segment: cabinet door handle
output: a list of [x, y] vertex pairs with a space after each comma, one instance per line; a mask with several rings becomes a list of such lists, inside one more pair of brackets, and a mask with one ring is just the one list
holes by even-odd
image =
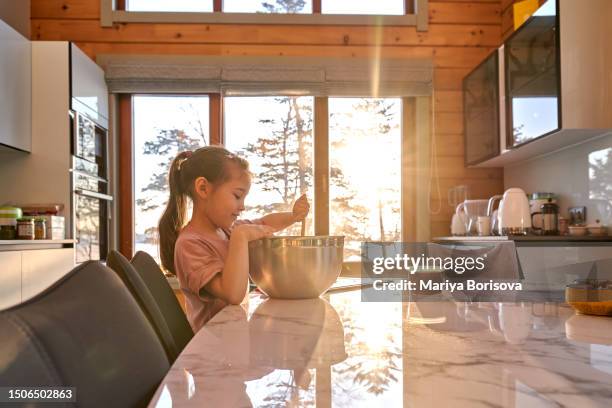
[[86, 190], [80, 189], [75, 189], [75, 193], [83, 196], [93, 198], [100, 199], [108, 201], [112, 201], [113, 197], [109, 195], [104, 194]]

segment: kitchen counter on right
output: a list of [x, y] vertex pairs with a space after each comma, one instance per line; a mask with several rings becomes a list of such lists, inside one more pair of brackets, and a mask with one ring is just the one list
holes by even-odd
[[470, 244], [478, 242], [495, 242], [514, 241], [518, 247], [530, 243], [549, 244], [553, 246], [568, 244], [570, 245], [578, 243], [594, 244], [601, 243], [604, 245], [612, 245], [612, 236], [608, 235], [602, 236], [588, 235], [582, 236], [560, 235], [512, 235], [508, 236], [454, 236], [436, 237], [431, 241], [435, 243], [446, 244], [453, 243], [458, 244], [465, 243]]
[[[453, 251], [456, 256], [463, 253], [468, 254], [472, 251], [491, 249], [502, 246], [514, 250], [523, 279], [523, 287], [528, 290], [554, 294], [554, 298], [562, 297], [566, 286], [578, 280], [592, 279], [603, 280], [612, 280], [612, 236], [548, 236], [524, 235], [522, 236], [475, 236], [463, 237], [457, 236], [436, 238], [432, 242]], [[499, 267], [498, 262], [492, 261], [495, 267]]]

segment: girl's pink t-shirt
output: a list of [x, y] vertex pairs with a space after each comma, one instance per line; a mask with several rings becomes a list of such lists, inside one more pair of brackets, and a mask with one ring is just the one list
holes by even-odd
[[[174, 258], [175, 269], [180, 287], [185, 296], [187, 317], [192, 329], [196, 332], [227, 304], [224, 300], [217, 298], [201, 289], [218, 273], [223, 270], [229, 247], [229, 237], [231, 231], [226, 232], [227, 238], [204, 235], [188, 224], [181, 231], [175, 245]], [[252, 221], [240, 220], [235, 222], [234, 226], [245, 223], [262, 224], [261, 219]], [[245, 287], [245, 295], [248, 295], [248, 287]]]

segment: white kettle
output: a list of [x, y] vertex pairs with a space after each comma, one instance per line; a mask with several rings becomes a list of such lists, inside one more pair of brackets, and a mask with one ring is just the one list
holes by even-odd
[[503, 235], [525, 235], [531, 227], [531, 218], [529, 202], [526, 194], [521, 188], [510, 188], [504, 192], [502, 201], [501, 201], [498, 214], [499, 220], [499, 226]]

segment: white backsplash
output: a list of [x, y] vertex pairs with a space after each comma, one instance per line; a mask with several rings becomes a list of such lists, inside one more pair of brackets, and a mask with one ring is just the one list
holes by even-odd
[[538, 158], [513, 165], [504, 169], [504, 188], [519, 187], [528, 193], [537, 192], [553, 192], [559, 196], [560, 214], [567, 218], [567, 207], [580, 206], [587, 206], [587, 223], [594, 223], [597, 218], [605, 225], [612, 226], [612, 132], [600, 138]]

